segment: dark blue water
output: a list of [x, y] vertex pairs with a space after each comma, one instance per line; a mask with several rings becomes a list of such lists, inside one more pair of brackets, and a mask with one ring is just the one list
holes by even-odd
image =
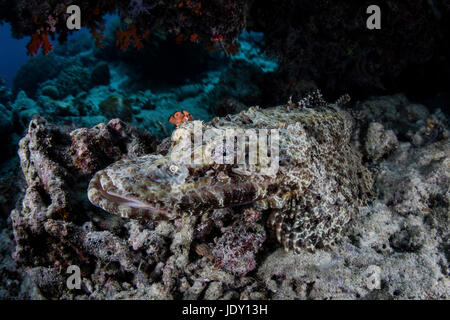
[[11, 35], [11, 29], [9, 24], [0, 25], [0, 41], [1, 45], [0, 54], [0, 77], [7, 78], [8, 80], [8, 86], [11, 87], [12, 85], [12, 80], [15, 74], [22, 64], [28, 59], [26, 46], [30, 38], [28, 37], [21, 39], [14, 39]]
[[[55, 50], [46, 58], [42, 57], [42, 49], [34, 59], [27, 56], [26, 46], [31, 37], [16, 40], [12, 37], [10, 25], [5, 24], [0, 26], [0, 37], [3, 45], [0, 51], [0, 77], [7, 79], [9, 87], [14, 89], [13, 93], [0, 86], [0, 105], [6, 110], [0, 118], [0, 128], [4, 127], [7, 133], [18, 132], [21, 136], [32, 116], [39, 114], [56, 124], [75, 124], [79, 126], [91, 127], [100, 122], [107, 122], [110, 117], [121, 117], [121, 113], [108, 114], [108, 97], [124, 96], [135, 101], [144, 101], [142, 105], [134, 105], [133, 117], [129, 119], [133, 125], [151, 130], [154, 135], [166, 134], [157, 121], [166, 124], [168, 118], [180, 108], [188, 110], [199, 119], [206, 121], [214, 116], [212, 110], [228, 99], [233, 98], [245, 105], [258, 104], [262, 94], [259, 85], [267, 74], [275, 71], [279, 67], [276, 59], [266, 56], [263, 50], [264, 34], [244, 31], [239, 38], [240, 50], [236, 55], [230, 56], [221, 52], [209, 53], [200, 46], [196, 46], [190, 43], [178, 44], [171, 38], [163, 39], [159, 37], [148, 43], [147, 51], [140, 53], [131, 49], [123, 54], [114, 44], [113, 33], [119, 24], [118, 16], [105, 16], [106, 24], [105, 34], [109, 37], [104, 50], [96, 50], [87, 29], [83, 29], [68, 36], [70, 40], [60, 47], [56, 40], [51, 40]], [[107, 75], [101, 74], [103, 83], [91, 82], [92, 75], [100, 64], [106, 65]], [[240, 104], [232, 104], [227, 112], [231, 113]]]

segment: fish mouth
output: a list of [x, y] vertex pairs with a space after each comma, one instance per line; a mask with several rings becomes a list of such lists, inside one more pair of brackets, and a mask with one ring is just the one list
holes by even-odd
[[123, 196], [117, 193], [109, 191], [106, 191], [100, 184], [100, 188], [99, 191], [104, 198], [117, 203], [121, 205], [127, 206], [132, 208], [141, 209], [153, 210], [157, 210], [156, 207], [133, 198]]
[[165, 219], [174, 219], [177, 215], [175, 211], [165, 207], [164, 204], [144, 202], [132, 196], [109, 190], [106, 190], [101, 180], [106, 180], [108, 184], [112, 182], [106, 173], [102, 171], [98, 171], [90, 181], [87, 194], [90, 202], [94, 205], [110, 213], [118, 215], [126, 218], [147, 220], [148, 219], [156, 220]]

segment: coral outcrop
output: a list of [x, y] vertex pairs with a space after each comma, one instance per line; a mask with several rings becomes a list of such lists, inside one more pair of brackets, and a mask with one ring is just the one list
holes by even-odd
[[[372, 2], [354, 0], [336, 4], [326, 0], [294, 1], [290, 0], [274, 1], [235, 0], [231, 1], [212, 0], [124, 1], [117, 2], [104, 0], [95, 2], [85, 0], [76, 2], [83, 13], [82, 25], [89, 28], [98, 48], [106, 48], [105, 15], [117, 12], [121, 19], [120, 27], [115, 34], [117, 45], [123, 50], [134, 48], [140, 49], [149, 44], [146, 39], [162, 35], [171, 37], [178, 43], [191, 43], [198, 44], [211, 51], [220, 51], [230, 55], [237, 54], [240, 47], [238, 36], [244, 29], [261, 32], [267, 36], [267, 51], [280, 58], [283, 83], [277, 88], [286, 100], [291, 95], [298, 96], [299, 92], [291, 84], [298, 79], [317, 82], [318, 86], [337, 93], [343, 90], [374, 92], [383, 88], [396, 87], [399, 79], [407, 81], [412, 74], [419, 83], [422, 72], [428, 72], [432, 79], [433, 72], [442, 74], [442, 70], [435, 65], [448, 65], [447, 59], [449, 52], [447, 40], [449, 36], [450, 6], [446, 0], [415, 0], [400, 4], [393, 0], [378, 1], [382, 12], [382, 32], [367, 29], [366, 22], [369, 16], [366, 11]], [[15, 37], [32, 36], [28, 49], [30, 54], [35, 54], [42, 48], [45, 55], [53, 49], [49, 38], [56, 38], [62, 43], [73, 31], [66, 27], [68, 1], [5, 1], [1, 2], [0, 21], [10, 22]], [[435, 77], [434, 84], [440, 83], [439, 77]]]
[[[265, 79], [265, 74], [276, 70], [277, 62], [261, 53], [262, 36], [254, 33], [245, 33], [240, 40], [243, 46], [239, 54], [232, 58], [228, 58], [217, 53], [210, 53], [192, 43], [177, 45], [170, 39], [156, 38], [139, 52], [117, 50], [111, 37], [104, 38], [104, 50], [97, 49], [86, 31], [65, 44], [56, 46], [50, 55], [37, 55], [29, 59], [19, 70], [15, 76], [13, 94], [0, 83], [0, 103], [14, 111], [9, 121], [18, 118], [16, 131], [21, 135], [26, 128], [33, 115], [37, 114], [50, 119], [56, 124], [66, 124], [75, 123], [80, 127], [89, 127], [116, 117], [126, 121], [137, 127], [145, 129], [155, 135], [167, 136], [172, 126], [166, 121], [172, 113], [184, 109], [188, 110], [197, 118], [208, 120], [216, 113], [224, 115], [217, 106], [225, 99], [233, 99], [242, 109], [230, 108], [226, 109], [234, 113], [242, 110], [244, 105], [257, 104], [261, 96], [261, 90], [252, 82], [256, 79]], [[106, 31], [113, 34], [117, 27], [115, 23], [117, 18], [112, 18]], [[261, 64], [265, 66], [264, 71], [256, 67]]]
[[[301, 250], [286, 252], [276, 244], [267, 225], [271, 212], [253, 204], [208, 210], [198, 215], [182, 214], [170, 219], [137, 220], [120, 218], [93, 206], [87, 201], [86, 190], [91, 175], [116, 161], [116, 165], [131, 163], [156, 150], [163, 157], [170, 152], [170, 144], [165, 139], [157, 149], [154, 138], [118, 120], [92, 127], [76, 129], [53, 125], [39, 118], [32, 120], [20, 145], [21, 164], [25, 180], [23, 194], [0, 236], [3, 261], [0, 265], [0, 297], [79, 299], [373, 299], [379, 298], [402, 299], [432, 298], [443, 299], [449, 298], [448, 252], [449, 228], [448, 211], [450, 200], [449, 143], [446, 120], [440, 110], [430, 110], [424, 105], [412, 104], [402, 95], [375, 97], [356, 104], [354, 131], [339, 130], [353, 145], [353, 154], [364, 153], [373, 130], [376, 136], [398, 141], [398, 147], [386, 149], [381, 141], [374, 150], [384, 155], [376, 159], [366, 155], [378, 197], [354, 214], [346, 232], [331, 249]], [[328, 108], [294, 110], [297, 105], [290, 102], [291, 115], [298, 113], [311, 120], [321, 113], [348, 117], [348, 113]], [[68, 279], [67, 269], [71, 265], [79, 266], [81, 271], [81, 289], [69, 289], [64, 282]], [[427, 124], [427, 119], [439, 124], [441, 134], [433, 135], [433, 130], [423, 133], [425, 143], [414, 144], [415, 138]], [[246, 115], [274, 111], [251, 108], [240, 114], [212, 121], [218, 126]], [[318, 130], [313, 137], [325, 144], [327, 133]], [[303, 127], [310, 130], [321, 123], [301, 122]], [[195, 122], [186, 122], [177, 130], [189, 128]], [[392, 116], [398, 112], [406, 112], [402, 118]]]
[[[382, 30], [366, 29], [368, 0], [329, 1], [325, 0], [178, 0], [80, 1], [83, 31], [69, 30], [66, 25], [68, 0], [0, 0], [0, 23], [10, 23], [13, 37], [27, 37], [29, 59], [18, 71], [11, 91], [0, 78], [0, 142], [2, 146], [0, 174], [0, 299], [450, 299], [449, 260], [450, 154], [448, 112], [449, 55], [450, 7], [448, 0], [379, 0]], [[193, 165], [186, 139], [199, 124], [205, 129], [276, 129], [281, 134], [279, 171], [261, 173], [259, 163]], [[347, 109], [310, 97], [297, 104], [297, 99], [318, 86], [332, 98], [347, 92], [360, 101]], [[71, 267], [80, 267], [81, 289], [71, 289], [67, 284]], [[218, 144], [205, 140], [201, 146], [210, 151]], [[287, 105], [266, 109], [287, 100]], [[406, 93], [379, 97], [387, 92]]]
[[392, 130], [385, 130], [382, 124], [375, 122], [371, 122], [368, 128], [367, 136], [365, 146], [365, 152], [369, 158], [375, 161], [379, 159], [390, 152], [394, 150], [398, 147], [398, 143], [397, 138], [395, 134]]

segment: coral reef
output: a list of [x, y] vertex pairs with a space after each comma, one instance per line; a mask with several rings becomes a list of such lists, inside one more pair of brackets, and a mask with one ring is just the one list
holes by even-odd
[[[274, 299], [448, 299], [449, 294], [448, 257], [449, 221], [448, 211], [450, 202], [449, 193], [450, 178], [449, 164], [450, 156], [449, 140], [445, 139], [418, 147], [401, 139], [398, 148], [379, 160], [373, 171], [379, 198], [362, 210], [360, 215], [355, 217], [348, 236], [332, 252], [318, 251], [314, 253], [302, 252], [296, 255], [278, 250], [270, 254], [258, 270], [258, 274], [264, 282]], [[386, 127], [392, 124], [387, 119], [402, 121], [403, 129], [396, 130], [400, 135], [407, 125], [420, 130], [416, 122], [424, 122], [430, 113], [425, 106], [421, 105], [407, 108], [398, 106], [411, 105], [403, 95], [374, 97], [359, 104], [362, 112], [369, 116], [370, 121], [384, 121], [380, 123], [371, 122], [370, 128]], [[405, 109], [418, 111], [408, 117], [390, 117], [394, 113]], [[364, 132], [359, 132], [363, 141], [369, 138]], [[377, 285], [372, 285], [374, 272], [376, 273]], [[376, 112], [376, 116], [370, 112]]]
[[6, 79], [4, 78], [0, 78], [0, 104], [5, 104], [11, 100], [12, 98], [12, 93], [10, 89], [6, 86]]
[[[149, 36], [151, 32], [162, 32], [175, 34], [180, 41], [202, 42], [212, 49], [218, 48], [232, 53], [237, 46], [234, 42], [245, 26], [245, 20], [248, 13], [248, 5], [246, 0], [238, 0], [225, 3], [221, 1], [208, 1], [204, 3], [200, 1], [186, 1], [173, 0], [164, 2], [158, 1], [125, 1], [121, 2], [101, 1], [94, 3], [87, 1], [81, 1], [77, 3], [86, 18], [81, 20], [83, 25], [90, 29], [92, 36], [95, 40], [97, 47], [103, 48], [104, 30], [104, 15], [117, 11], [124, 22], [130, 26], [127, 30], [117, 31], [117, 43], [123, 51], [129, 46], [130, 40], [134, 42], [135, 48], [140, 49], [143, 45], [141, 41]], [[48, 54], [52, 49], [52, 45], [49, 40], [50, 35], [53, 39], [58, 32], [59, 41], [64, 41], [72, 31], [66, 28], [66, 8], [70, 4], [66, 1], [32, 2], [11, 2], [2, 6], [2, 12], [0, 20], [10, 22], [15, 37], [28, 35], [33, 36], [27, 47], [30, 55], [37, 54], [42, 47], [44, 54]]]
[[[290, 1], [265, 0], [257, 2], [250, 8], [249, 29], [265, 33], [268, 52], [279, 57], [285, 84], [291, 84], [299, 79], [313, 81], [327, 92], [339, 94], [344, 91], [358, 97], [366, 93], [379, 92], [383, 89], [399, 90], [416, 88], [424, 90], [425, 87], [442, 86], [442, 82], [436, 78], [436, 74], [442, 74], [442, 66], [448, 67], [448, 63], [435, 63], [449, 54], [448, 39], [449, 35], [450, 7], [448, 1], [434, 1], [416, 0], [401, 4], [396, 1], [386, 0], [376, 2], [382, 13], [382, 30], [367, 30], [366, 25], [366, 10], [373, 2], [353, 0], [344, 3], [325, 0], [313, 1]], [[280, 93], [286, 98], [292, 95], [297, 98], [299, 94], [292, 86], [280, 87]], [[427, 82], [423, 81], [424, 74], [429, 74]]]
[[111, 76], [109, 67], [107, 63], [99, 63], [92, 71], [91, 76], [90, 74], [91, 85], [94, 87], [100, 85], [109, 85]]
[[[118, 160], [123, 164], [136, 162], [142, 155], [156, 151], [166, 155], [171, 145], [164, 139], [157, 149], [154, 138], [118, 120], [90, 128], [71, 129], [63, 126], [55, 126], [40, 118], [32, 120], [20, 145], [20, 154], [25, 181], [22, 197], [1, 234], [0, 296], [39, 299], [45, 298], [74, 299], [371, 299], [379, 298], [402, 299], [432, 298], [447, 300], [449, 296], [448, 255], [449, 223], [448, 219], [450, 174], [449, 169], [450, 149], [445, 118], [440, 110], [431, 111], [424, 105], [412, 104], [402, 95], [373, 98], [356, 103], [355, 124], [351, 139], [353, 154], [364, 153], [373, 130], [376, 137], [389, 131], [390, 141], [398, 140], [398, 147], [385, 149], [384, 144], [375, 144], [379, 159], [367, 157], [378, 194], [377, 199], [361, 208], [358, 214], [353, 214], [345, 235], [329, 250], [287, 252], [275, 245], [267, 224], [270, 214], [264, 207], [252, 204], [211, 210], [198, 215], [183, 214], [171, 220], [163, 219], [141, 220], [125, 219], [106, 213], [87, 202], [86, 189], [91, 175]], [[431, 118], [440, 123], [442, 133], [428, 143], [413, 145], [414, 138]], [[70, 290], [65, 285], [68, 265], [80, 266], [82, 282], [80, 290]], [[327, 108], [308, 108], [300, 110], [292, 109], [291, 115], [298, 113], [305, 117], [324, 113], [336, 118], [336, 114], [347, 115], [341, 121], [347, 122], [348, 113]], [[251, 108], [238, 115], [227, 117], [236, 121], [242, 116], [274, 111]], [[340, 126], [339, 137], [350, 140], [350, 133]], [[371, 283], [374, 272], [378, 272], [379, 283]], [[328, 136], [323, 132], [315, 131], [315, 139]], [[308, 131], [320, 124], [302, 124]], [[179, 130], [193, 125], [195, 121], [182, 124]], [[219, 126], [227, 120], [217, 119], [212, 122]], [[401, 117], [393, 116], [398, 112], [406, 113]], [[327, 190], [317, 190], [324, 196]], [[299, 107], [291, 102], [291, 108]]]
[[382, 124], [375, 122], [370, 122], [367, 132], [367, 136], [365, 145], [365, 149], [367, 156], [371, 159], [375, 161], [396, 149], [398, 147], [398, 143], [397, 138], [395, 134], [392, 130], [385, 130]]
[[[0, 299], [450, 299], [449, 259], [450, 157], [448, 110], [450, 73], [450, 4], [448, 0], [377, 1], [382, 13], [381, 30], [366, 29], [368, 1], [288, 0], [180, 0], [76, 1], [82, 13], [80, 32], [66, 28], [68, 0], [0, 0], [0, 24], [8, 23], [13, 38], [25, 38], [21, 49], [30, 56], [15, 76], [12, 89], [0, 78], [0, 247]], [[194, 154], [218, 158], [232, 149], [225, 143], [206, 139], [191, 149], [192, 132], [201, 125], [203, 133], [225, 129], [274, 129], [266, 143], [274, 141], [279, 133], [279, 168], [270, 172], [260, 163], [191, 163]], [[341, 107], [348, 100], [346, 96], [329, 105], [318, 94], [296, 101], [320, 86], [331, 100], [347, 92], [358, 102]], [[70, 289], [66, 284], [71, 266], [80, 268], [81, 289]], [[9, 37], [1, 46], [10, 49]]]
[[[104, 16], [118, 11], [121, 20], [119, 28], [115, 33], [115, 43], [124, 51], [130, 48], [141, 49], [149, 44], [146, 39], [161, 36], [170, 36], [178, 43], [192, 43], [213, 51], [217, 50], [230, 55], [238, 54], [240, 46], [238, 37], [244, 29], [262, 32], [266, 35], [267, 51], [280, 58], [281, 74], [277, 90], [278, 96], [286, 99], [291, 95], [297, 96], [301, 94], [293, 83], [299, 80], [312, 81], [329, 92], [338, 93], [344, 90], [357, 93], [379, 91], [384, 88], [397, 87], [398, 80], [402, 79], [414, 86], [420, 84], [433, 86], [420, 81], [422, 74], [442, 73], [442, 69], [435, 66], [444, 64], [448, 70], [448, 60], [449, 48], [448, 44], [450, 17], [450, 6], [446, 0], [416, 0], [400, 4], [393, 0], [383, 0], [378, 3], [383, 13], [382, 33], [366, 29], [366, 9], [372, 2], [352, 0], [343, 4], [322, 0], [304, 0], [300, 1], [286, 0], [241, 0], [225, 1], [217, 0], [201, 1], [197, 0], [183, 1], [178, 0], [162, 1], [153, 0], [116, 2], [103, 0], [95, 2], [82, 0], [77, 3], [83, 13], [82, 24], [90, 30], [98, 48], [107, 48]], [[0, 20], [11, 23], [13, 35], [17, 37], [32, 36], [28, 47], [30, 55], [36, 53], [42, 48], [45, 55], [53, 48], [48, 37], [54, 38], [58, 33], [58, 40], [63, 43], [73, 31], [66, 28], [65, 22], [67, 18], [66, 9], [70, 1], [28, 1], [2, 1]], [[433, 84], [439, 84], [439, 76]], [[414, 81], [408, 80], [412, 74]]]
[[[118, 11], [121, 21], [113, 42], [124, 51], [132, 47], [139, 50], [148, 45], [147, 39], [162, 36], [170, 36], [178, 43], [192, 43], [213, 51], [218, 50], [230, 55], [237, 54], [240, 47], [238, 36], [244, 29], [262, 32], [266, 35], [266, 50], [280, 59], [281, 69], [277, 95], [285, 99], [292, 95], [297, 98], [301, 93], [295, 84], [298, 80], [315, 82], [318, 86], [336, 94], [344, 90], [357, 94], [379, 91], [385, 88], [398, 87], [397, 83], [415, 84], [410, 79], [421, 80], [423, 74], [440, 74], [432, 84], [420, 82], [425, 86], [439, 84], [443, 69], [436, 65], [448, 65], [449, 47], [447, 43], [450, 17], [450, 6], [446, 0], [427, 1], [417, 0], [402, 4], [392, 0], [383, 0], [378, 3], [383, 13], [382, 33], [366, 29], [366, 9], [372, 2], [352, 0], [342, 3], [331, 3], [327, 0], [277, 1], [272, 0], [190, 1], [171, 0], [162, 2], [157, 0], [116, 2], [103, 0], [97, 2], [81, 1], [77, 3], [83, 13], [83, 26], [89, 28], [98, 48], [107, 48], [104, 16]], [[63, 43], [73, 31], [66, 28], [65, 21], [67, 17], [65, 10], [70, 1], [23, 1], [3, 1], [0, 20], [11, 23], [13, 35], [17, 37], [31, 36], [28, 48], [30, 54], [37, 53], [42, 46], [45, 55], [53, 48], [48, 37], [54, 38], [58, 33], [58, 40]]]
[[212, 252], [217, 266], [232, 274], [242, 276], [256, 268], [256, 253], [260, 250], [265, 239], [265, 232], [260, 225], [255, 224], [256, 230], [252, 230], [252, 226], [240, 225], [226, 231], [218, 240]]
[[[450, 299], [449, 256], [450, 153], [447, 104], [439, 100], [433, 106], [420, 96], [448, 89], [450, 7], [447, 0], [378, 1], [382, 11], [382, 32], [365, 29], [369, 1], [287, 0], [181, 0], [80, 1], [84, 31], [71, 31], [66, 28], [67, 8], [73, 1], [0, 0], [0, 22], [10, 23], [15, 38], [30, 37], [25, 50], [31, 56], [15, 76], [13, 91], [0, 79], [0, 141], [2, 145], [0, 180], [0, 299]], [[280, 133], [280, 170], [261, 174], [258, 165], [200, 165], [181, 162], [192, 155], [185, 138], [200, 124], [205, 129], [278, 129]], [[360, 100], [347, 110], [339, 106], [346, 98], [328, 105], [317, 95], [296, 102], [300, 96], [319, 86], [332, 98], [346, 92]], [[69, 266], [81, 268], [81, 289], [70, 289], [66, 284]], [[206, 152], [215, 146], [214, 141], [202, 141]], [[265, 109], [287, 100], [286, 105]]]
[[[281, 106], [267, 109], [251, 108], [236, 115], [223, 118], [215, 118], [209, 123], [194, 121], [181, 123], [172, 136], [172, 144], [167, 155], [147, 155], [141, 158], [121, 160], [96, 174], [90, 182], [88, 195], [91, 202], [107, 211], [127, 218], [146, 219], [174, 218], [186, 212], [199, 215], [210, 210], [256, 202], [259, 206], [272, 211], [270, 221], [278, 240], [287, 249], [293, 248], [297, 251], [304, 246], [311, 250], [332, 245], [341, 235], [352, 216], [356, 214], [358, 207], [370, 198], [371, 175], [362, 164], [360, 154], [349, 145], [352, 123], [349, 113], [341, 110], [337, 104], [329, 106], [317, 96], [306, 98], [298, 103], [299, 107]], [[279, 141], [275, 142], [279, 148], [279, 163], [266, 167], [260, 158], [258, 164], [213, 162], [206, 160], [191, 163], [191, 157], [210, 158], [210, 154], [222, 140], [209, 139], [191, 149], [191, 139], [195, 134], [196, 127], [202, 135], [209, 130], [234, 129], [242, 138], [244, 130], [262, 128], [279, 132]], [[234, 144], [224, 151], [226, 157], [234, 156]], [[248, 160], [250, 147], [246, 147], [244, 141], [242, 157]]]
[[[254, 33], [246, 33], [241, 40], [243, 47], [239, 54], [229, 59], [217, 53], [212, 55], [193, 43], [176, 45], [171, 39], [156, 38], [138, 52], [128, 51], [122, 52], [116, 49], [110, 36], [103, 39], [104, 49], [97, 49], [86, 31], [62, 45], [56, 46], [54, 51], [47, 55], [37, 55], [29, 59], [19, 70], [15, 76], [13, 94], [5, 89], [0, 90], [0, 100], [10, 104], [14, 114], [12, 118], [18, 119], [16, 132], [21, 135], [35, 113], [50, 119], [56, 124], [70, 124], [75, 123], [79, 126], [90, 127], [100, 122], [105, 122], [115, 117], [120, 117], [137, 127], [145, 129], [158, 136], [167, 136], [171, 127], [167, 120], [171, 114], [182, 109], [187, 109], [197, 118], [207, 120], [213, 117], [213, 110], [220, 112], [216, 106], [224, 99], [233, 99], [240, 104], [255, 104], [259, 102], [261, 91], [251, 82], [256, 79], [263, 79], [276, 68], [277, 63], [260, 52], [261, 36]], [[117, 27], [112, 17], [104, 32], [113, 34]], [[265, 72], [253, 65], [265, 65]], [[252, 73], [246, 72], [246, 68], [252, 68]], [[239, 80], [238, 87], [233, 81]], [[224, 87], [229, 89], [228, 95]]]
[[102, 114], [103, 114], [108, 118], [118, 117], [126, 121], [130, 121], [132, 114], [132, 109], [131, 104], [129, 100], [123, 97], [113, 95], [104, 100], [99, 104], [99, 108]]

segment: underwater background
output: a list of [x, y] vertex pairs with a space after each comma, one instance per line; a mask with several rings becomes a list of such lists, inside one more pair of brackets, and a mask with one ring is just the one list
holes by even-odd
[[3, 79], [2, 102], [11, 102], [11, 112], [4, 115], [4, 130], [25, 128], [34, 113], [46, 117], [59, 124], [88, 127], [115, 117], [123, 119], [157, 136], [167, 136], [175, 126], [167, 122], [170, 115], [182, 109], [189, 110], [197, 119], [208, 120], [215, 115], [223, 115], [241, 110], [247, 105], [255, 105], [261, 102], [261, 89], [258, 85], [278, 68], [277, 59], [263, 53], [264, 37], [261, 33], [243, 31], [239, 37], [240, 51], [232, 56], [219, 52], [208, 52], [198, 45], [190, 43], [177, 43], [175, 39], [158, 36], [141, 51], [122, 52], [114, 45], [113, 34], [120, 24], [119, 16], [109, 16], [106, 22], [107, 43], [105, 48], [98, 50], [89, 32], [84, 28], [69, 38], [68, 42], [59, 45], [48, 55], [39, 54], [31, 58], [26, 55], [26, 40], [14, 40], [10, 34], [10, 28], [6, 25], [1, 28], [6, 50], [2, 50], [2, 61], [5, 65], [1, 70]]
[[[152, 299], [206, 298], [213, 299], [318, 299], [333, 298], [404, 299], [449, 298], [449, 169], [448, 118], [450, 111], [450, 1], [414, 1], [399, 4], [389, 0], [379, 1], [383, 15], [381, 31], [366, 29], [368, 1], [331, 2], [323, 0], [199, 1], [81, 1], [82, 29], [69, 31], [65, 25], [67, 1], [0, 1], [0, 141], [3, 148], [0, 157], [0, 299], [111, 299], [129, 298]], [[177, 127], [170, 118], [185, 109], [196, 120], [207, 122], [258, 106], [263, 109], [299, 101], [318, 88], [329, 102], [349, 93], [353, 100], [345, 107], [355, 120], [350, 144], [361, 153], [364, 165], [371, 171], [377, 195], [350, 227], [349, 234], [332, 254], [328, 251], [304, 252], [297, 255], [284, 254], [266, 235], [260, 212], [244, 210], [246, 216], [256, 215], [256, 226], [239, 225], [241, 209], [219, 209], [196, 225], [153, 225], [112, 218], [90, 204], [85, 193], [92, 174], [123, 158], [167, 152], [169, 138]], [[73, 292], [58, 284], [67, 278], [62, 269], [71, 264], [80, 265], [86, 280], [81, 290]], [[381, 290], [367, 290], [363, 275], [369, 266], [379, 265], [385, 271]], [[173, 240], [195, 230], [196, 237], [187, 254], [173, 249]], [[182, 255], [186, 260], [183, 266], [173, 267]], [[355, 274], [362, 276], [359, 280], [344, 280]]]

